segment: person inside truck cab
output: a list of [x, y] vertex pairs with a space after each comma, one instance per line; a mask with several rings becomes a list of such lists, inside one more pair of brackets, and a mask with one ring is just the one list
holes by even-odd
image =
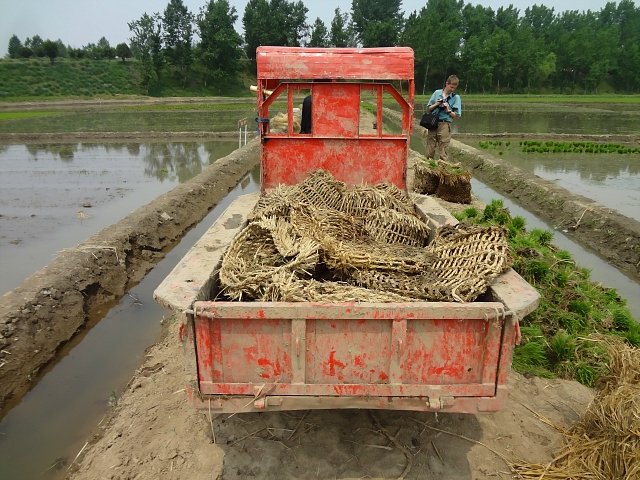
[[312, 115], [311, 117], [312, 109], [312, 98], [311, 93], [304, 98], [302, 105], [301, 119], [301, 123], [300, 134], [308, 134], [312, 133]]

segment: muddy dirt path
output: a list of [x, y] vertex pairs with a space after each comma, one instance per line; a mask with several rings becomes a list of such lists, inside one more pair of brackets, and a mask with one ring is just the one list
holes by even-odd
[[209, 412], [195, 410], [185, 397], [182, 353], [179, 346], [177, 324], [171, 323], [165, 338], [147, 352], [147, 359], [138, 371], [106, 421], [101, 425], [69, 472], [67, 478], [79, 480], [128, 479], [269, 479], [386, 478], [469, 480], [512, 478], [506, 461], [524, 460], [545, 463], [551, 461], [560, 443], [560, 434], [541, 420], [540, 415], [565, 428], [577, 420], [593, 396], [589, 389], [575, 382], [529, 378], [513, 373], [509, 381], [510, 396], [506, 409], [491, 415], [477, 415], [351, 410], [302, 411], [210, 416]]

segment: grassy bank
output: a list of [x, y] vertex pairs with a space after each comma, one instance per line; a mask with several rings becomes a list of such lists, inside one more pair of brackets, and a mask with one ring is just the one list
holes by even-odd
[[143, 94], [139, 82], [137, 63], [130, 61], [124, 62], [116, 60], [76, 60], [58, 59], [53, 64], [47, 59], [38, 58], [27, 60], [0, 60], [0, 76], [2, 83], [0, 90], [0, 100], [5, 101], [9, 100], [13, 101], [49, 98], [89, 98], [101, 95], [109, 96], [119, 94]]
[[[141, 81], [140, 65], [136, 60], [130, 59], [125, 62], [117, 59], [109, 60], [76, 59], [58, 58], [53, 64], [46, 58], [34, 58], [30, 59], [0, 59], [0, 100], [13, 102], [70, 99], [83, 99], [129, 95], [146, 95], [147, 91]], [[223, 85], [215, 83], [205, 87], [204, 81], [194, 74], [191, 79], [191, 83], [183, 87], [169, 70], [165, 68], [161, 71], [157, 96], [176, 96], [191, 97], [220, 95], [251, 96], [248, 86], [256, 82], [254, 78], [241, 74], [238, 79]]]

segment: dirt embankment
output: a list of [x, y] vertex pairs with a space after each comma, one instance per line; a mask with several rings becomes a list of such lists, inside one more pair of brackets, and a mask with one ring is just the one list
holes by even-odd
[[259, 142], [255, 139], [245, 147], [221, 159], [197, 176], [135, 211], [119, 222], [101, 231], [76, 247], [61, 251], [50, 264], [25, 280], [22, 285], [0, 297], [0, 416], [29, 390], [38, 376], [38, 372], [54, 358], [58, 350], [89, 322], [97, 320], [130, 288], [139, 282], [145, 275], [182, 237], [186, 231], [201, 220], [259, 161]]
[[503, 194], [515, 199], [533, 213], [544, 219], [578, 243], [590, 248], [619, 269], [636, 279], [640, 279], [640, 223], [613, 210], [606, 208], [594, 201], [569, 191], [535, 175], [512, 166], [500, 159], [484, 153], [453, 139], [451, 145], [455, 159], [461, 162], [470, 169], [473, 175]]

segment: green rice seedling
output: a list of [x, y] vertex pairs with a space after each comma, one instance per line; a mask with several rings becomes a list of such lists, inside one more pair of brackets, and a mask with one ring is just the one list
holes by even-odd
[[542, 246], [546, 246], [550, 245], [553, 238], [553, 233], [546, 230], [535, 228], [530, 231], [530, 236], [538, 245]]
[[520, 216], [514, 216], [511, 221], [511, 225], [515, 230], [524, 232], [526, 225], [526, 220], [524, 217]]
[[639, 324], [632, 317], [630, 312], [626, 308], [616, 307], [611, 308], [612, 321], [613, 325], [616, 330], [622, 331], [626, 331], [630, 330], [633, 326], [637, 326]]
[[635, 347], [640, 347], [640, 323], [635, 322], [630, 325], [629, 329], [625, 332], [624, 331], [623, 335], [628, 342]]
[[548, 275], [550, 270], [549, 265], [545, 260], [537, 259], [532, 259], [528, 261], [524, 267], [524, 277], [531, 283], [535, 284], [540, 282], [544, 280]]
[[499, 225], [506, 225], [510, 221], [511, 217], [508, 209], [504, 205], [502, 200], [497, 199], [493, 199], [485, 208], [483, 214], [483, 220], [491, 223], [495, 223]]
[[459, 222], [463, 222], [467, 218], [464, 212], [462, 211], [458, 211], [460, 212], [453, 212], [452, 214]]
[[584, 332], [585, 322], [584, 318], [575, 312], [563, 311], [559, 309], [555, 309], [554, 314], [556, 316], [556, 320], [559, 326], [571, 334], [579, 334]]
[[478, 215], [478, 210], [474, 207], [467, 207], [463, 212], [466, 218], [476, 218]]
[[537, 341], [530, 341], [515, 348], [512, 365], [515, 370], [524, 374], [531, 374], [548, 378], [554, 376], [549, 367], [544, 343]]
[[587, 362], [578, 362], [575, 366], [574, 374], [576, 379], [582, 384], [592, 388], [595, 387], [596, 380], [599, 376], [597, 371], [592, 365]]
[[553, 278], [552, 282], [559, 287], [565, 287], [568, 283], [571, 276], [571, 270], [564, 268], [555, 270], [553, 274]]
[[581, 316], [586, 317], [590, 315], [591, 311], [591, 304], [586, 300], [581, 299], [579, 300], [575, 300], [570, 302], [567, 306], [568, 310]]
[[576, 355], [576, 339], [563, 330], [558, 330], [549, 341], [550, 358], [553, 363], [557, 363], [569, 361], [575, 359]]

